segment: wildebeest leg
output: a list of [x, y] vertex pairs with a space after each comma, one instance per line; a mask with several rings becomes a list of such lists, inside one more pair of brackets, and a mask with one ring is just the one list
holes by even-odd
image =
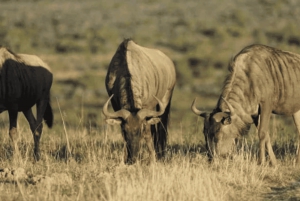
[[32, 112], [31, 107], [30, 109], [23, 111], [23, 113], [27, 120], [30, 126], [30, 128], [33, 134], [36, 128], [36, 120]]
[[18, 144], [19, 137], [17, 129], [17, 123], [18, 111], [16, 110], [10, 110], [8, 111], [9, 115], [9, 120], [10, 124], [9, 129], [9, 135], [12, 141], [14, 152], [14, 158], [17, 159], [21, 156], [20, 155]]
[[122, 127], [121, 125], [121, 131], [124, 141], [125, 141], [123, 149], [124, 157], [123, 156], [124, 160], [125, 165], [126, 164], [130, 163], [131, 159], [130, 150], [128, 148], [126, 140], [126, 136], [125, 132]]
[[300, 110], [298, 111], [297, 112], [293, 114], [293, 118], [295, 125], [296, 125], [299, 137], [298, 138], [298, 145], [297, 150], [298, 150], [296, 162], [298, 165], [300, 162], [300, 153], [299, 149], [300, 135]]
[[[31, 108], [30, 108], [27, 110], [23, 111], [23, 113], [27, 120], [30, 126], [31, 131], [33, 135], [33, 139], [34, 138], [34, 134], [37, 127], [36, 119], [35, 118], [32, 112]], [[34, 151], [34, 156], [36, 160], [37, 158], [36, 159], [36, 154]], [[35, 142], [35, 139], [34, 140]]]
[[270, 119], [271, 113], [271, 109], [269, 105], [262, 105], [261, 108], [260, 120], [258, 133], [260, 142], [259, 148], [260, 152], [259, 155], [259, 159], [258, 163], [261, 164], [265, 163], [265, 150], [266, 148], [269, 155], [271, 164], [274, 166], [276, 165], [276, 158], [271, 145], [270, 138], [268, 130]]
[[157, 131], [157, 125], [151, 125], [150, 128], [153, 142], [157, 158], [160, 158], [160, 151], [159, 140], [159, 136], [157, 135], [159, 135]]
[[145, 133], [145, 138], [144, 136], [146, 143], [146, 144], [148, 148], [149, 152], [150, 162], [151, 163], [155, 162], [156, 158], [155, 155], [155, 151], [153, 142], [151, 133], [150, 126], [147, 126]]
[[9, 120], [10, 124], [9, 131], [9, 135], [11, 139], [14, 143], [17, 142], [18, 139], [17, 124], [18, 111], [16, 110], [10, 110], [8, 111], [9, 115]]
[[253, 122], [258, 129], [259, 125], [259, 115], [255, 117], [253, 117]]
[[42, 100], [36, 103], [37, 112], [36, 125], [34, 130], [32, 130], [33, 134], [35, 148], [34, 146], [34, 155], [36, 160], [38, 161], [40, 158], [40, 156], [39, 143], [42, 132], [43, 126], [43, 122], [42, 124], [44, 114], [49, 100]]
[[161, 154], [160, 157], [164, 157], [166, 152], [167, 137], [168, 133], [167, 127], [168, 125], [168, 121], [170, 109], [170, 103], [169, 103], [166, 108], [164, 113], [161, 117], [161, 122], [159, 123], [158, 124], [159, 142], [161, 150]]

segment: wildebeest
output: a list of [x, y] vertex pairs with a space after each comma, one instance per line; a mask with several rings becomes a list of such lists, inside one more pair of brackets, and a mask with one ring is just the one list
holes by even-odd
[[[17, 120], [18, 112], [23, 112], [30, 126], [30, 128], [33, 134], [34, 142], [34, 156], [36, 160], [40, 160], [39, 142], [42, 132], [42, 121], [44, 119], [48, 127], [52, 127], [53, 121], [53, 115], [50, 103], [50, 90], [53, 80], [53, 76], [50, 69], [47, 64], [43, 62], [40, 58], [34, 55], [20, 54], [16, 54], [4, 47], [0, 47], [0, 112], [8, 110], [10, 126], [9, 127], [9, 136], [15, 144], [18, 138], [17, 127]], [[36, 104], [36, 118], [33, 114], [31, 108]]]
[[[272, 165], [276, 165], [276, 158], [272, 148], [268, 129], [271, 113], [282, 115], [292, 115], [299, 134], [300, 132], [300, 55], [290, 52], [285, 51], [262, 45], [252, 45], [245, 48], [233, 58], [229, 65], [230, 74], [225, 81], [223, 89], [215, 109], [210, 113], [198, 110], [195, 105], [195, 100], [192, 104], [192, 110], [198, 115], [204, 118], [204, 133], [206, 140], [206, 145], [211, 155], [226, 155], [231, 152], [236, 138], [242, 134], [247, 132], [252, 122], [258, 127], [259, 143], [259, 164], [265, 163], [265, 150], [267, 150]], [[298, 151], [297, 162], [300, 163], [300, 155]]]
[[[129, 39], [125, 39], [119, 46], [110, 63], [105, 81], [108, 94], [110, 97], [103, 107], [103, 114], [107, 117], [106, 122], [112, 124], [120, 124], [123, 137], [126, 143], [124, 151], [124, 159], [125, 163], [135, 163], [138, 157], [142, 140], [145, 140], [150, 154], [150, 161], [155, 161], [155, 155], [159, 158], [163, 157], [165, 153], [167, 137], [167, 128], [172, 94], [176, 80], [175, 68], [173, 62], [165, 54], [158, 50], [143, 47], [138, 45]], [[115, 112], [108, 112], [108, 104], [110, 99]]]

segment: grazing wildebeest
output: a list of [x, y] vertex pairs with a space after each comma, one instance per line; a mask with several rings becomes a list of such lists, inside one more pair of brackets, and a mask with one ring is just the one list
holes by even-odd
[[[196, 98], [192, 104], [192, 110], [198, 115], [204, 118], [204, 133], [206, 141], [206, 145], [211, 155], [226, 155], [231, 152], [236, 138], [242, 134], [247, 132], [252, 122], [258, 127], [259, 145], [259, 164], [265, 163], [265, 150], [267, 150], [272, 165], [276, 165], [276, 159], [271, 144], [268, 130], [271, 113], [283, 115], [292, 115], [299, 134], [300, 132], [300, 55], [266, 46], [262, 45], [252, 45], [245, 48], [233, 58], [229, 65], [230, 74], [225, 81], [223, 89], [215, 109], [210, 113], [198, 110], [195, 105]], [[297, 162], [300, 163], [300, 155], [298, 151]]]
[[[34, 55], [20, 54], [16, 54], [4, 47], [0, 47], [0, 112], [8, 110], [10, 126], [9, 127], [9, 134], [12, 141], [16, 143], [18, 137], [17, 128], [17, 120], [18, 112], [23, 112], [30, 125], [30, 128], [33, 134], [34, 142], [34, 156], [36, 160], [40, 160], [39, 142], [42, 132], [42, 121], [44, 119], [48, 127], [52, 127], [53, 121], [53, 115], [50, 103], [50, 90], [53, 78], [51, 71], [47, 64], [43, 62], [40, 58]], [[35, 119], [31, 109], [36, 104], [37, 114]]]
[[[125, 163], [132, 163], [136, 162], [140, 150], [141, 142], [144, 139], [149, 150], [150, 156], [150, 161], [155, 161], [156, 153], [158, 158], [163, 157], [165, 152], [167, 137], [167, 127], [169, 115], [172, 94], [176, 79], [174, 64], [168, 57], [159, 50], [146, 48], [138, 45], [129, 39], [125, 39], [119, 46], [110, 63], [105, 81], [108, 94], [110, 97], [103, 107], [103, 113], [107, 119], [107, 123], [121, 125], [122, 134], [126, 144], [124, 151], [124, 159]], [[115, 112], [108, 112], [108, 104], [110, 99]]]

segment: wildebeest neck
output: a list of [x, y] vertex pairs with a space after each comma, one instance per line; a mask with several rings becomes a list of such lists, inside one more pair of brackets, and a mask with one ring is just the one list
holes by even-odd
[[233, 107], [235, 113], [244, 123], [248, 124], [253, 122], [251, 115], [252, 116], [257, 114], [257, 106], [259, 104], [255, 102], [256, 98], [255, 91], [251, 89], [252, 84], [253, 84], [251, 80], [248, 80], [248, 71], [242, 68], [234, 68], [235, 64], [236, 65], [234, 61], [232, 61], [229, 66], [231, 73], [227, 77], [224, 83], [223, 87], [223, 91], [218, 101], [217, 108], [223, 112], [231, 112], [228, 103]]

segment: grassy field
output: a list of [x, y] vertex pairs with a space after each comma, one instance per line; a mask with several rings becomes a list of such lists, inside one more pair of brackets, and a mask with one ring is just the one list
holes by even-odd
[[[21, 142], [19, 143], [20, 157], [13, 156], [8, 135], [2, 136], [0, 155], [1, 159], [0, 164], [3, 169], [0, 172], [0, 200], [7, 200], [149, 200], [275, 200], [298, 199], [299, 193], [299, 180], [300, 173], [299, 168], [294, 163], [294, 143], [278, 139], [279, 144], [275, 150], [279, 163], [278, 167], [258, 166], [256, 158], [257, 141], [251, 138], [244, 142], [239, 154], [232, 159], [218, 160], [213, 163], [208, 163], [204, 150], [195, 133], [187, 129], [181, 130], [171, 130], [167, 155], [165, 160], [149, 166], [145, 164], [143, 159], [139, 164], [129, 166], [123, 165], [123, 143], [118, 129], [111, 127], [91, 133], [84, 127], [63, 129], [63, 124], [60, 131], [44, 130], [41, 146], [42, 152], [42, 160], [37, 163], [33, 163], [32, 152], [33, 147], [30, 131], [27, 127], [25, 120], [21, 118], [19, 129], [21, 133]], [[6, 127], [1, 130], [2, 134], [8, 132]], [[255, 136], [254, 129], [250, 136]], [[148, 156], [144, 154], [145, 162]], [[282, 125], [277, 125], [276, 130]]]
[[[225, 77], [229, 60], [245, 46], [255, 43], [260, 43], [291, 51], [300, 53], [299, 2], [286, 0], [277, 1], [259, 0], [250, 1], [242, 0], [230, 0], [222, 3], [218, 0], [204, 1], [189, 0], [183, 1], [162, 0], [128, 1], [115, 0], [109, 1], [90, 0], [86, 1], [49, 1], [45, 0], [15, 1], [1, 0], [0, 5], [0, 44], [10, 47], [13, 51], [38, 55], [51, 66], [54, 76], [52, 91], [52, 102], [55, 118], [54, 126], [51, 130], [45, 127], [41, 141], [42, 160], [33, 164], [33, 141], [28, 124], [22, 114], [19, 115], [18, 127], [21, 139], [19, 145], [20, 155], [12, 154], [11, 143], [8, 134], [7, 112], [0, 114], [0, 200], [242, 200], [300, 200], [300, 169], [295, 164], [296, 145], [298, 138], [291, 117], [272, 116], [270, 128], [274, 150], [279, 162], [278, 167], [258, 166], [256, 158], [258, 142], [255, 128], [251, 127], [250, 134], [241, 139], [240, 153], [233, 158], [208, 163], [204, 148], [203, 121], [190, 112], [191, 101], [197, 96], [199, 108], [210, 110], [215, 106]], [[104, 84], [107, 67], [117, 47], [127, 37], [133, 38], [139, 45], [161, 49], [176, 63], [177, 81], [172, 102], [169, 139], [166, 159], [150, 166], [146, 166], [147, 152], [141, 163], [129, 166], [123, 164], [123, 142], [119, 128], [105, 125], [101, 112], [103, 103], [108, 99]]]

